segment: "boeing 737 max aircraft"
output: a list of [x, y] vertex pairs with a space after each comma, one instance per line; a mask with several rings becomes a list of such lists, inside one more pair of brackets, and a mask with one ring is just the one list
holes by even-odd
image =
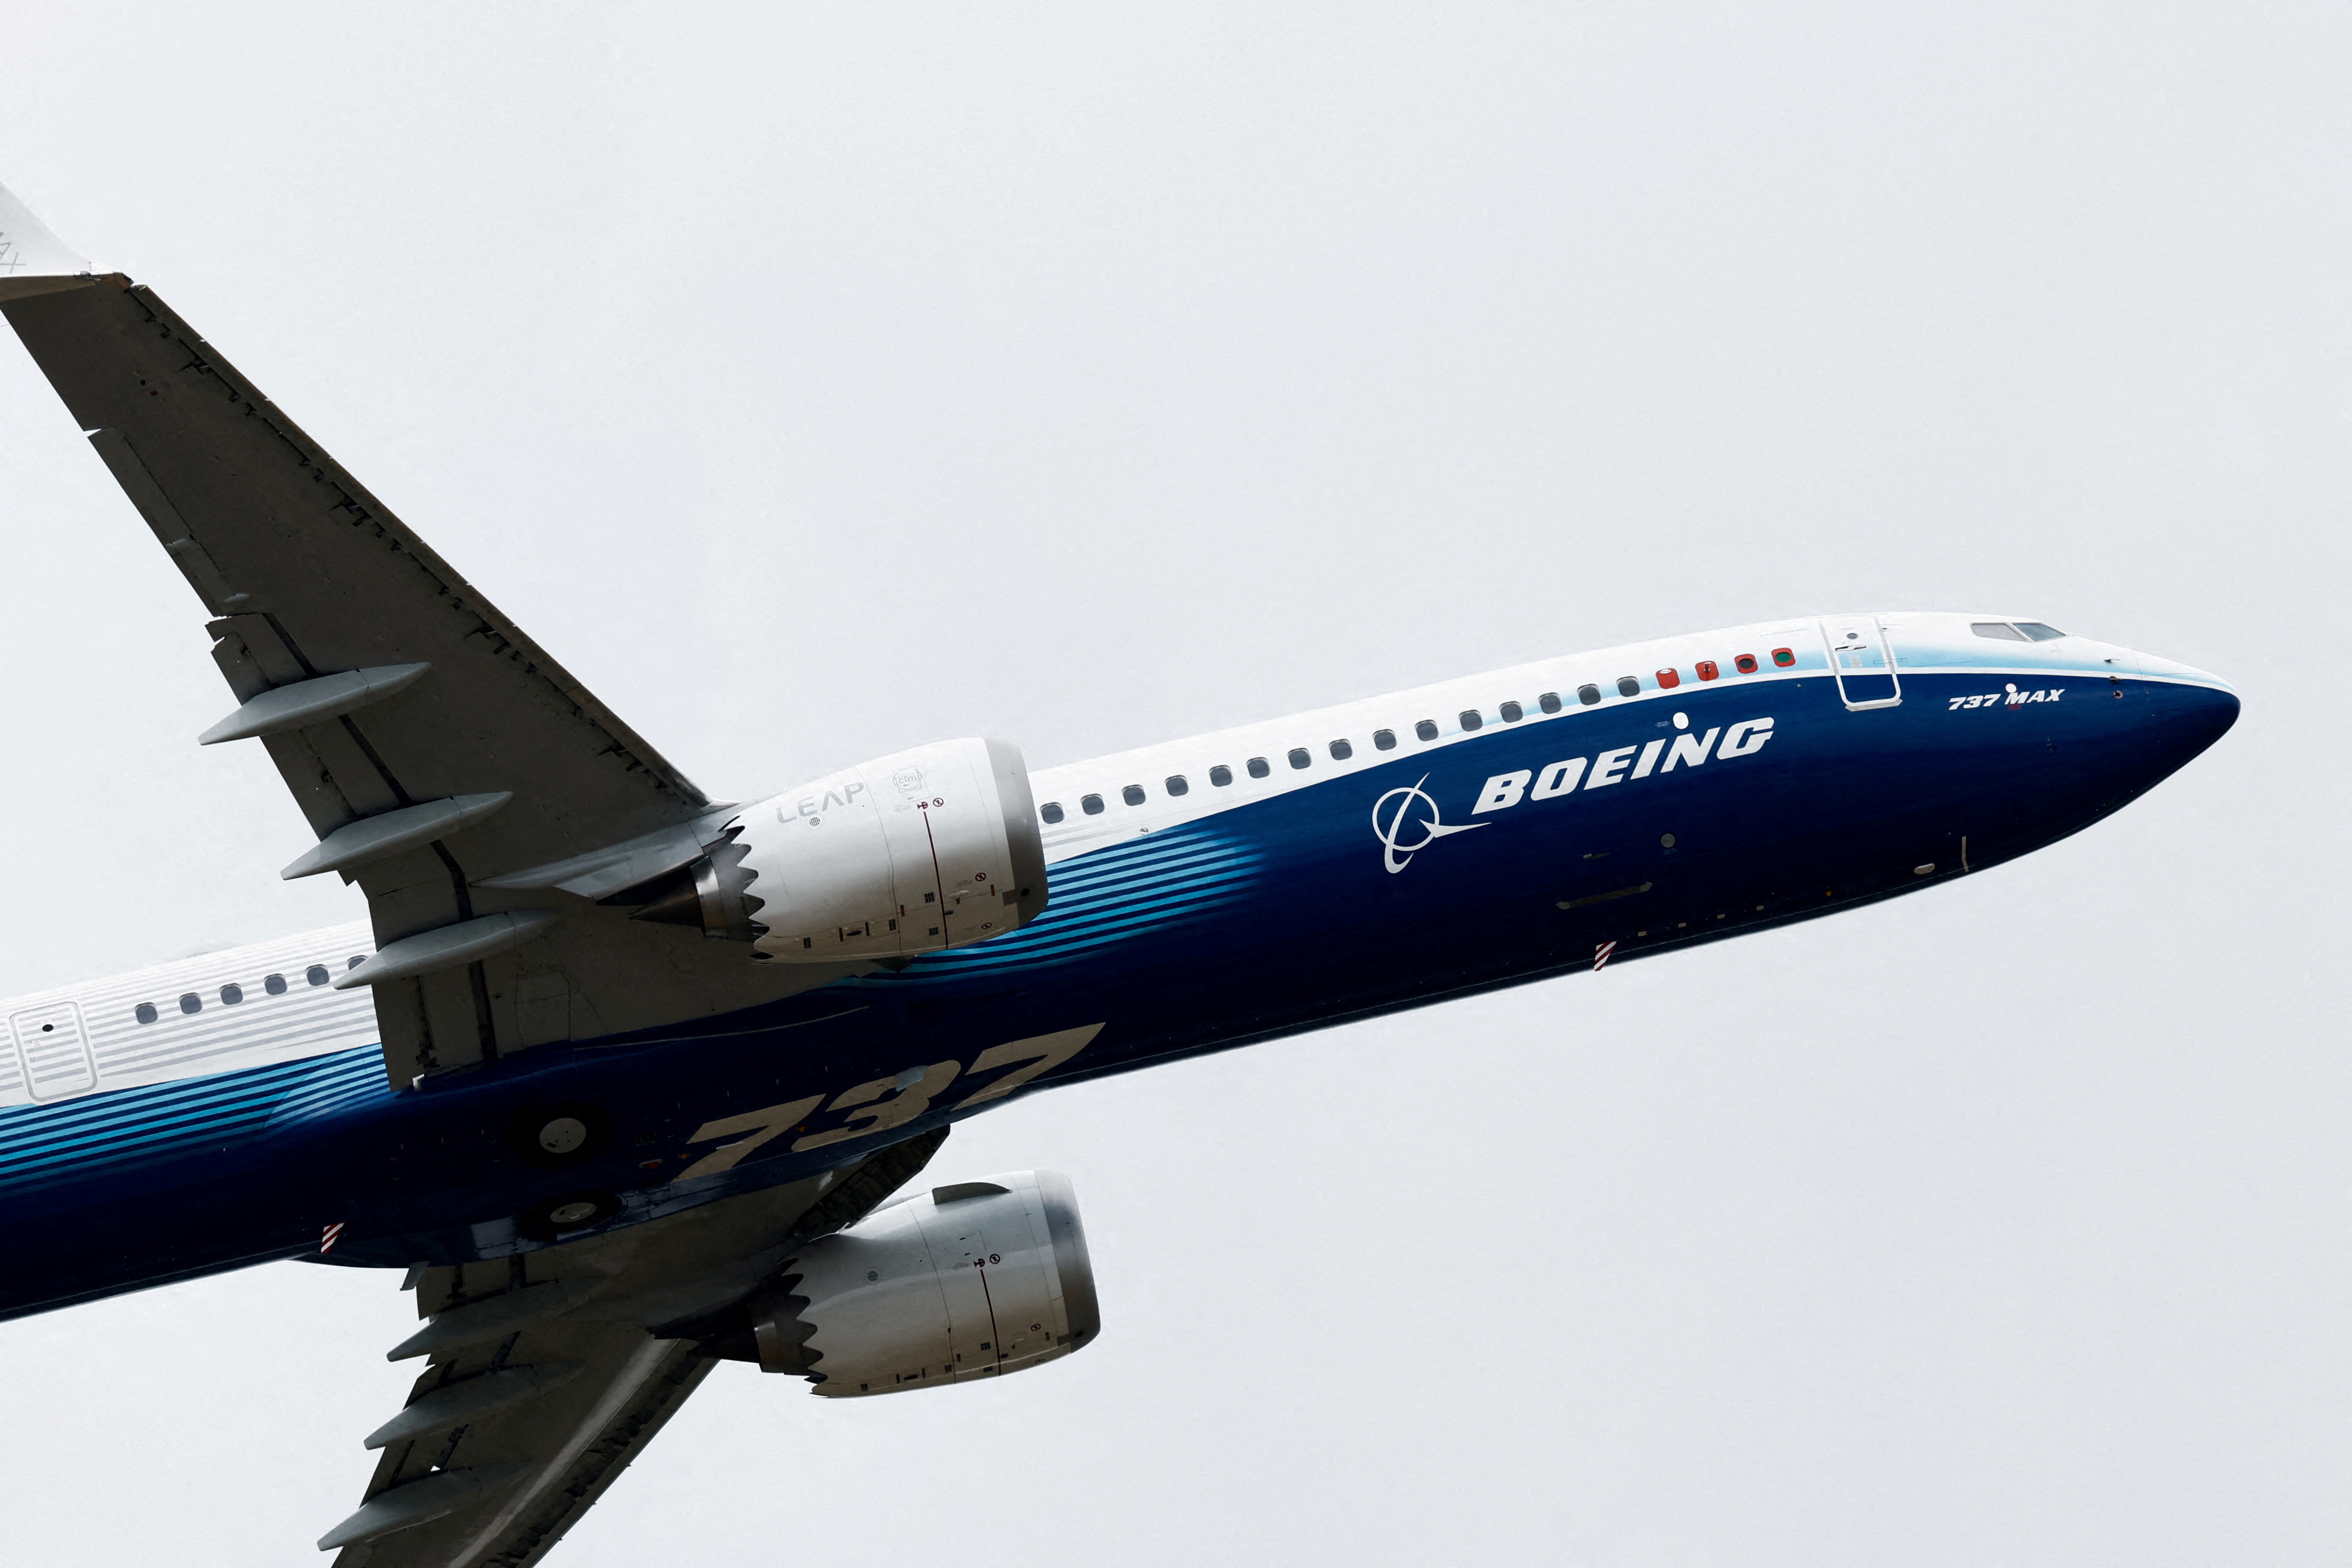
[[145, 287], [89, 268], [0, 192], [0, 308], [201, 602], [230, 710], [197, 739], [265, 747], [318, 838], [281, 875], [338, 875], [365, 896], [364, 921], [7, 1001], [0, 1055], [0, 1314], [27, 1313], [272, 1259], [405, 1270], [422, 1325], [390, 1354], [423, 1364], [409, 1403], [364, 1440], [379, 1455], [357, 1511], [320, 1541], [343, 1568], [516, 1568], [540, 1560], [720, 1360], [803, 1377], [827, 1398], [897, 1393], [1024, 1370], [1082, 1348], [1101, 1322], [1070, 1184], [1045, 1171], [946, 1182], [892, 1201], [962, 1118], [1054, 1085], [1786, 925], [1966, 877], [2071, 834], [2125, 805], [2220, 737], [2239, 703], [2212, 675], [2006, 613], [1874, 612], [1794, 618], [1557, 658], [1035, 772], [1002, 740], [945, 739], [743, 803], [711, 800], [504, 617]]

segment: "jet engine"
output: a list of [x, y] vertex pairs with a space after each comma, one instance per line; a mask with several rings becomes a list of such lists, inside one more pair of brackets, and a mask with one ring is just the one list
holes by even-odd
[[694, 862], [603, 900], [635, 907], [633, 917], [698, 927], [709, 937], [750, 943], [758, 959], [803, 962], [889, 961], [971, 943], [1017, 929], [1045, 909], [1047, 894], [1045, 864], [1027, 772], [1016, 747], [1000, 741], [967, 738], [909, 749], [832, 775], [741, 810]]
[[1068, 1354], [1089, 1342], [1099, 1331], [1099, 1313], [1087, 1251], [1069, 1181], [1055, 1172], [1023, 1172], [944, 1186], [886, 1206], [848, 1229], [812, 1242], [786, 1265], [781, 1283], [751, 1303], [750, 1341], [715, 1353], [757, 1359], [764, 1371], [807, 1375], [818, 1395], [835, 1398], [883, 1394], [1013, 1373]]

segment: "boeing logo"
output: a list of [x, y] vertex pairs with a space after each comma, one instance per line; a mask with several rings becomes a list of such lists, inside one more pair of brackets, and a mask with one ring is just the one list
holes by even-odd
[[[1539, 801], [1672, 774], [1678, 767], [1699, 768], [1714, 758], [1717, 761], [1755, 755], [1772, 738], [1774, 719], [1763, 716], [1693, 735], [1686, 715], [1677, 712], [1670, 717], [1675, 735], [1601, 751], [1596, 758], [1574, 757], [1538, 768], [1524, 768], [1490, 777], [1480, 789], [1469, 814], [1483, 815], [1516, 807], [1523, 801]], [[1401, 873], [1416, 853], [1445, 836], [1490, 824], [1444, 824], [1436, 800], [1423, 788], [1427, 773], [1412, 786], [1391, 789], [1375, 801], [1371, 820], [1390, 874]]]
[[[1436, 800], [1420, 787], [1426, 781], [1426, 773], [1412, 786], [1391, 789], [1378, 799], [1370, 814], [1375, 834], [1382, 843], [1385, 867], [1391, 875], [1402, 872], [1411, 862], [1412, 856], [1445, 836], [1489, 825], [1486, 823], [1455, 825], [1444, 825]], [[1400, 842], [1400, 838], [1417, 827], [1422, 834], [1414, 842]], [[1416, 803], [1425, 810], [1425, 816], [1415, 811]], [[1396, 802], [1393, 811], [1388, 810], [1391, 801]]]

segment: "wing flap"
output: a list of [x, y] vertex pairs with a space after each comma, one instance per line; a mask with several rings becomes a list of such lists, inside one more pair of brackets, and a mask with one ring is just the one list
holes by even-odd
[[[492, 1368], [495, 1349], [478, 1356], [456, 1354], [421, 1375], [410, 1410], [436, 1396], [467, 1393], [486, 1378], [518, 1374], [537, 1383], [521, 1396], [385, 1446], [362, 1507], [321, 1542], [345, 1546], [336, 1568], [517, 1568], [539, 1557], [612, 1482], [716, 1364], [693, 1341], [658, 1339], [635, 1325], [580, 1322], [548, 1325], [516, 1335], [508, 1354], [531, 1359]], [[454, 1500], [435, 1494], [436, 1488], [463, 1488]], [[568, 1375], [543, 1375], [567, 1364], [579, 1370]]]

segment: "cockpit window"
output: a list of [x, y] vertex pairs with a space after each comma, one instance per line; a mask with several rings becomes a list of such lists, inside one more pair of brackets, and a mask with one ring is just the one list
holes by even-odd
[[2028, 641], [2027, 635], [2005, 622], [1972, 622], [1970, 630], [1978, 636], [1998, 640]]
[[2055, 628], [2042, 622], [2019, 622], [2016, 627], [2028, 638], [2036, 642], [2062, 639], [2066, 634]]

